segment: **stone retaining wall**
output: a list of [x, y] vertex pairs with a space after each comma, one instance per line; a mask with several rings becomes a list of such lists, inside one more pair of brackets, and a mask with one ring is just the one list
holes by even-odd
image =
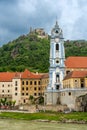
[[21, 110], [25, 110], [31, 112], [31, 113], [41, 111], [53, 111], [60, 112], [65, 110], [68, 109], [66, 105], [62, 106], [64, 105], [54, 105], [56, 106], [48, 105], [43, 106], [45, 105], [22, 105], [24, 106], [20, 106], [19, 109]]

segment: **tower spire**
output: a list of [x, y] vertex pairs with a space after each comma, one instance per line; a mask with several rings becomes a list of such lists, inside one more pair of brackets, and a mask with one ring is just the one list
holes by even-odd
[[58, 26], [58, 21], [56, 19], [56, 26]]
[[56, 25], [58, 25], [58, 19], [56, 15]]
[[58, 28], [59, 28], [57, 16], [56, 15], [56, 20], [55, 27]]

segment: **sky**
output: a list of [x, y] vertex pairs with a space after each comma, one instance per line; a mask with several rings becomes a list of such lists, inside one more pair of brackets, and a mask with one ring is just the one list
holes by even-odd
[[50, 34], [51, 30], [55, 24], [56, 20], [58, 21], [59, 26], [63, 31], [63, 35], [65, 40], [87, 40], [87, 0], [0, 0], [0, 46], [9, 42], [17, 38], [22, 35], [25, 35], [29, 33], [30, 27], [34, 28], [32, 29], [39, 28], [44, 28], [45, 31]]

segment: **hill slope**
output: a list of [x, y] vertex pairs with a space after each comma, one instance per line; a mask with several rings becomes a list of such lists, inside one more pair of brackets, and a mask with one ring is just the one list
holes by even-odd
[[[49, 56], [50, 44], [50, 40], [48, 39], [42, 39], [38, 38], [36, 34], [31, 34], [29, 35], [25, 35], [21, 36], [17, 39], [4, 45], [0, 48], [0, 71], [22, 71], [26, 68], [27, 68], [31, 71], [46, 72], [48, 72], [49, 64]], [[87, 42], [85, 41], [66, 41], [65, 43], [65, 47], [66, 57], [71, 56], [87, 56]]]

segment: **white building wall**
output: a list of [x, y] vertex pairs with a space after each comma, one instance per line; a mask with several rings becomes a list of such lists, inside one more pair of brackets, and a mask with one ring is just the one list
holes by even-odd
[[12, 100], [14, 101], [15, 100], [16, 101], [16, 105], [19, 105], [21, 102], [21, 79], [14, 79], [12, 80], [13, 82], [12, 95]]
[[12, 89], [13, 85], [12, 82], [0, 82], [0, 97], [4, 97], [2, 98], [7, 97], [8, 97], [8, 98], [12, 96]]
[[[60, 93], [61, 97], [60, 95], [60, 100], [62, 105], [66, 105], [71, 109], [77, 110], [76, 109], [76, 105], [75, 107], [76, 102], [75, 102], [77, 97], [79, 97], [79, 96], [87, 94], [87, 89], [79, 89], [75, 90], [71, 89], [66, 89], [68, 90], [62, 90]], [[71, 94], [71, 95], [70, 96], [70, 94]]]

